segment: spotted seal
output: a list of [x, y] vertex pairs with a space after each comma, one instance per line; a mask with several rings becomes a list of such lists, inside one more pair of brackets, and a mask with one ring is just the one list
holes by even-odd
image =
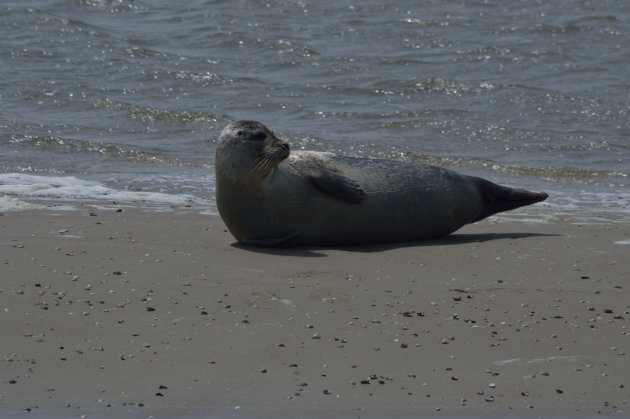
[[228, 125], [220, 135], [216, 151], [216, 197], [219, 213], [232, 234], [242, 244], [256, 246], [285, 246], [308, 245], [332, 246], [396, 242], [444, 237], [468, 223], [476, 222], [494, 214], [545, 200], [548, 195], [498, 185], [482, 178], [464, 175], [440, 167], [391, 160], [353, 157], [313, 151], [291, 151], [287, 143], [279, 139], [263, 124], [253, 121], [237, 121]]

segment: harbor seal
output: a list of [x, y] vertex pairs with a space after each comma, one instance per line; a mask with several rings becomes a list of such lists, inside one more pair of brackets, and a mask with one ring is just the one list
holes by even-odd
[[408, 241], [444, 237], [466, 224], [478, 221], [494, 214], [545, 200], [549, 195], [501, 186], [484, 179], [460, 174], [440, 167], [391, 160], [351, 157], [322, 152], [304, 151], [291, 152], [288, 144], [279, 139], [263, 124], [253, 121], [237, 121], [228, 125], [220, 135], [216, 151], [216, 197], [219, 213], [230, 231], [238, 241], [246, 245], [271, 247], [312, 245], [325, 246], [367, 244]]

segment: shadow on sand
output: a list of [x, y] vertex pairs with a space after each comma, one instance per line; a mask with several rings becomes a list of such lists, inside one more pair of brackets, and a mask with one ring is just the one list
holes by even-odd
[[519, 233], [517, 232], [513, 233], [452, 234], [446, 237], [438, 239], [378, 244], [338, 246], [312, 246], [290, 247], [271, 247], [273, 248], [248, 246], [236, 242], [231, 245], [239, 249], [252, 252], [273, 255], [291, 256], [300, 257], [327, 257], [328, 255], [319, 251], [325, 250], [336, 250], [350, 252], [358, 252], [369, 253], [382, 252], [400, 248], [420, 247], [429, 246], [444, 246], [471, 243], [479, 243], [496, 240], [511, 239], [519, 239], [528, 237], [553, 236], [558, 236], [555, 234], [531, 233]]

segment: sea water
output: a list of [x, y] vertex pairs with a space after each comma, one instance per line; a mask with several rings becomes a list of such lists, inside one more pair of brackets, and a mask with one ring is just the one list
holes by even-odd
[[262, 121], [296, 150], [307, 149], [439, 165], [511, 186], [550, 193], [548, 201], [504, 215], [513, 219], [547, 222], [561, 215], [577, 220], [630, 220], [630, 3], [620, 0], [394, 1], [254, 1], [72, 0], [19, 0], [0, 3], [0, 211], [23, 210], [56, 201], [56, 208], [73, 208], [78, 201], [101, 205], [140, 204], [157, 210], [176, 207], [215, 213], [213, 168], [217, 136], [225, 125], [240, 118]]

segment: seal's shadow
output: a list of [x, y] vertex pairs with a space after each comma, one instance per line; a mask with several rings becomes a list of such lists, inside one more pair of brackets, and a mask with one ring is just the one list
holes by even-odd
[[329, 255], [319, 252], [322, 250], [338, 250], [352, 252], [358, 252], [371, 253], [387, 251], [400, 248], [420, 247], [429, 246], [444, 246], [471, 243], [481, 243], [495, 240], [510, 239], [519, 239], [529, 237], [543, 237], [558, 236], [558, 234], [530, 233], [484, 233], [480, 234], [464, 233], [455, 233], [444, 238], [438, 239], [391, 243], [366, 245], [340, 246], [314, 246], [292, 247], [276, 247], [270, 248], [249, 246], [236, 242], [232, 244], [233, 247], [247, 251], [275, 255], [305, 257], [326, 257]]

